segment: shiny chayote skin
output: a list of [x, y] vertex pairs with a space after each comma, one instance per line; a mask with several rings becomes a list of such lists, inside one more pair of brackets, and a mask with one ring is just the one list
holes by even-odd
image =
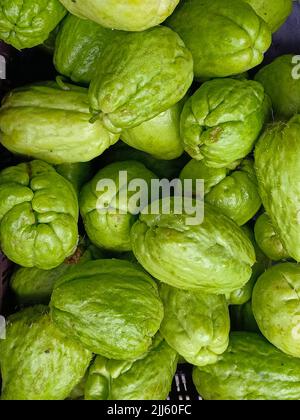
[[121, 135], [121, 139], [127, 144], [132, 147], [150, 154], [151, 155], [158, 159], [171, 160], [175, 159], [181, 156], [184, 151], [180, 134], [180, 119], [183, 103], [181, 102], [176, 104], [166, 111], [134, 128], [124, 131]]
[[292, 54], [284, 55], [277, 58], [270, 64], [262, 68], [254, 78], [263, 85], [266, 93], [268, 94], [271, 99], [274, 113], [276, 118], [280, 120], [287, 120], [291, 118], [296, 114], [300, 113], [300, 77], [299, 60]]
[[97, 65], [89, 90], [90, 104], [95, 115], [100, 114], [100, 118], [108, 130], [119, 133], [123, 130], [133, 128], [169, 109], [184, 97], [193, 80], [193, 62], [191, 54], [179, 36], [169, 28], [160, 26], [140, 33], [120, 33], [117, 40], [107, 44]]
[[252, 307], [252, 301], [251, 300], [241, 305], [235, 305], [230, 307], [230, 311], [231, 327], [232, 331], [243, 331], [256, 333], [260, 334], [260, 330], [254, 317]]
[[[136, 190], [130, 191], [124, 196], [124, 188], [128, 189], [128, 185], [133, 181], [137, 179], [142, 179], [150, 189], [152, 179], [158, 178], [141, 163], [134, 161], [125, 161], [111, 164], [100, 170], [96, 176], [88, 183], [84, 186], [80, 194], [80, 210], [83, 220], [85, 228], [90, 240], [97, 246], [104, 249], [117, 252], [123, 252], [132, 250], [130, 235], [130, 231], [138, 216], [139, 212], [136, 203], [131, 203], [131, 199], [136, 195]], [[106, 190], [108, 179], [116, 187]], [[120, 177], [120, 173], [126, 173], [127, 179]], [[144, 197], [148, 203], [148, 194]]]
[[185, 149], [194, 159], [199, 160], [204, 159], [207, 166], [216, 167], [226, 167], [248, 155], [251, 151], [271, 110], [270, 100], [265, 94], [262, 85], [255, 81], [231, 79], [216, 79], [204, 83], [185, 104], [181, 118], [181, 135]]
[[[139, 219], [132, 227], [131, 234], [133, 251], [140, 264], [155, 278], [174, 287], [182, 289], [197, 289], [203, 292], [215, 294], [226, 294], [244, 286], [250, 278], [252, 273], [251, 267], [255, 264], [255, 254], [253, 246], [247, 236], [235, 223], [213, 206], [206, 204], [204, 210], [204, 219], [203, 223], [194, 219], [190, 221], [190, 217], [184, 209], [181, 214], [174, 214], [174, 209], [172, 205], [170, 215], [161, 210], [167, 203], [165, 198], [159, 203], [161, 208], [159, 214], [141, 214]], [[193, 203], [196, 207], [201, 203]]]
[[90, 123], [91, 115], [89, 109], [87, 89], [68, 84], [59, 85], [53, 82], [48, 82], [14, 89], [5, 99], [0, 110], [0, 141], [6, 148], [14, 153], [31, 156], [55, 164], [84, 162], [89, 161], [103, 153], [108, 147], [117, 142], [118, 136], [108, 132], [100, 121]]
[[26, 48], [31, 48], [43, 43], [48, 37], [50, 33], [58, 24], [63, 18], [67, 12], [59, 0], [22, 0], [1, 0], [0, 7], [0, 39], [20, 50]]
[[56, 171], [65, 178], [72, 184], [75, 189], [77, 193], [79, 193], [83, 185], [89, 181], [92, 177], [94, 172], [93, 170], [93, 166], [92, 162], [80, 162], [78, 163], [71, 163], [61, 164], [56, 166]]
[[100, 260], [85, 263], [73, 268], [71, 272], [61, 277], [56, 283], [50, 304], [53, 320], [60, 329], [69, 336], [80, 341], [86, 347], [96, 354], [119, 360], [133, 360], [144, 354], [152, 344], [152, 339], [159, 329], [163, 316], [163, 308], [156, 284], [151, 277], [136, 265], [127, 261], [115, 260]]
[[76, 0], [60, 0], [63, 5], [73, 14], [83, 18], [87, 18], [105, 27], [127, 31], [142, 31], [160, 24], [169, 16], [170, 16], [179, 2], [179, 0]]
[[293, 263], [284, 263], [272, 267], [263, 274], [258, 280], [254, 288], [252, 304], [254, 316], [262, 333], [269, 341], [283, 352], [292, 356], [300, 358], [300, 301], [299, 297], [300, 289], [300, 266]]
[[112, 39], [116, 32], [109, 29], [105, 28], [90, 20], [84, 20], [70, 14], [63, 22], [56, 39], [54, 59], [55, 66], [58, 72], [69, 78], [76, 83], [87, 84], [91, 82], [95, 70], [96, 64], [107, 42]]
[[230, 323], [228, 307], [225, 297], [221, 295], [212, 295], [197, 291], [189, 291], [176, 289], [165, 284], [160, 286], [160, 295], [164, 305], [164, 318], [160, 328], [160, 332], [169, 345], [177, 351], [188, 363], [199, 366], [204, 366], [211, 363], [215, 363], [220, 355], [227, 349], [229, 341]]
[[24, 267], [35, 267], [48, 270], [56, 267], [75, 252], [78, 241], [78, 204], [76, 192], [70, 183], [55, 171], [53, 167], [41, 161], [33, 161], [8, 168], [0, 172], [0, 241], [2, 250], [10, 260]]
[[158, 334], [155, 338], [153, 344], [147, 353], [135, 361], [125, 361], [111, 360], [98, 356], [90, 368], [85, 387], [85, 400], [166, 400], [170, 392], [173, 378], [176, 372], [178, 358], [178, 354]]
[[300, 132], [300, 116], [296, 115], [288, 123], [273, 123], [263, 134], [257, 144], [255, 151], [255, 165], [260, 194], [265, 209], [270, 218], [275, 230], [278, 234], [287, 253], [294, 259], [299, 262], [300, 260], [300, 220], [299, 216], [300, 200], [300, 144], [299, 140]]
[[289, 256], [283, 245], [281, 240], [274, 228], [272, 224], [271, 220], [268, 215], [264, 213], [257, 219], [254, 228], [256, 241], [261, 250], [273, 261], [278, 261], [289, 258]]
[[264, 55], [271, 43], [271, 32], [268, 26], [254, 11], [249, 5], [240, 0], [189, 0], [181, 3], [174, 13], [167, 21], [167, 25], [179, 34], [193, 55], [195, 76], [201, 79], [230, 76], [242, 73], [258, 65], [263, 61]]
[[2, 400], [65, 400], [76, 385], [80, 382], [88, 367], [92, 358], [92, 353], [82, 347], [80, 343], [62, 334], [53, 324], [50, 317], [46, 306], [34, 306], [7, 318], [6, 340], [0, 340], [0, 360], [2, 380]]
[[195, 367], [193, 374], [193, 381], [200, 395], [206, 400], [300, 400], [300, 359], [289, 356], [279, 351], [258, 334], [243, 332], [236, 332], [231, 334], [228, 350], [221, 356], [216, 364], [203, 367]]

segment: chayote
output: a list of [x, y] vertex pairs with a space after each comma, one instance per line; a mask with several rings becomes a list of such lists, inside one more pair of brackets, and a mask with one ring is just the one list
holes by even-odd
[[8, 168], [0, 172], [0, 238], [1, 248], [8, 258], [20, 265], [26, 267], [36, 267], [42, 269], [50, 269], [56, 267], [75, 252], [78, 241], [78, 207], [77, 196], [71, 184], [55, 171], [53, 167], [41, 161], [33, 161]]
[[173, 288], [163, 283], [160, 288], [160, 295], [164, 305], [165, 314], [160, 329], [162, 335], [169, 345], [173, 348], [189, 363], [199, 366], [203, 366], [217, 361], [219, 355], [226, 351], [229, 341], [230, 323], [228, 307], [225, 297], [221, 295], [212, 295], [204, 293], [201, 291], [188, 291]]
[[234, 162], [240, 160], [250, 153], [256, 141], [271, 110], [269, 98], [265, 94], [262, 85], [257, 82], [247, 80], [227, 79], [217, 79], [205, 82], [185, 104], [181, 118], [181, 135], [186, 151], [195, 159], [200, 160], [204, 159], [207, 165], [213, 167], [228, 167]]
[[63, 18], [67, 12], [61, 3], [57, 0], [7, 0], [1, 0], [0, 7], [0, 39], [13, 46], [18, 49], [31, 48], [43, 43], [48, 37], [50, 33], [58, 24]]
[[61, 164], [56, 166], [56, 171], [70, 182], [74, 187], [76, 192], [79, 193], [83, 185], [91, 179], [93, 175], [93, 166], [91, 162], [81, 162], [77, 163], [73, 163]]
[[288, 55], [284, 55], [277, 58], [270, 64], [262, 68], [254, 78], [264, 86], [265, 91], [271, 99], [275, 116], [278, 120], [287, 120], [291, 118], [296, 114], [300, 113], [300, 78], [299, 57], [292, 54]]
[[143, 31], [161, 23], [169, 16], [170, 16], [179, 2], [179, 0], [91, 0], [60, 0], [63, 5], [73, 14], [83, 18], [87, 18], [105, 27], [127, 31]]
[[193, 55], [195, 76], [201, 79], [217, 77], [224, 77], [239, 74], [249, 70], [262, 62], [264, 57], [264, 53], [269, 47], [271, 43], [271, 32], [268, 26], [254, 11], [249, 5], [240, 0], [188, 0], [181, 3], [174, 13], [167, 21], [167, 25], [179, 34]]
[[139, 359], [135, 361], [126, 361], [110, 360], [98, 355], [90, 368], [85, 387], [85, 400], [166, 400], [171, 389], [172, 381], [176, 371], [178, 358], [178, 354], [158, 334], [155, 338], [153, 344], [147, 353]]
[[260, 194], [263, 204], [275, 230], [278, 234], [287, 253], [297, 261], [300, 261], [300, 220], [299, 216], [300, 200], [300, 144], [299, 140], [300, 132], [300, 116], [296, 115], [288, 123], [276, 123], [270, 126], [261, 137], [255, 149], [255, 164]]
[[[141, 163], [134, 161], [125, 161], [123, 162], [117, 162], [102, 168], [93, 179], [83, 187], [80, 196], [80, 210], [86, 231], [91, 241], [97, 246], [110, 251], [123, 252], [131, 250], [130, 230], [139, 215], [138, 204], [134, 198], [137, 193], [135, 188], [130, 191], [130, 183], [138, 179], [143, 181], [150, 191], [151, 184], [151, 180], [157, 177]], [[107, 181], [113, 183], [114, 188], [107, 189]], [[148, 192], [144, 198], [148, 203]]]
[[63, 335], [53, 324], [50, 318], [47, 306], [34, 306], [7, 318], [6, 340], [0, 340], [0, 360], [2, 380], [2, 400], [63, 400], [68, 397], [74, 387], [80, 382], [88, 367], [92, 358], [92, 354], [83, 348], [81, 344]]
[[252, 306], [252, 302], [251, 300], [241, 305], [234, 305], [230, 307], [231, 327], [232, 331], [243, 331], [256, 333], [260, 333], [260, 331], [253, 314]]
[[295, 357], [300, 357], [300, 300], [299, 296], [300, 288], [300, 266], [293, 263], [284, 263], [272, 267], [263, 274], [258, 280], [254, 288], [252, 305], [255, 318], [262, 333], [271, 343], [285, 353]]
[[89, 349], [95, 353], [106, 357], [121, 360], [133, 360], [144, 354], [151, 347], [152, 339], [159, 329], [163, 316], [163, 307], [158, 292], [157, 286], [150, 276], [136, 265], [126, 261], [116, 260], [100, 260], [85, 263], [73, 268], [72, 272], [61, 277], [56, 283], [50, 304], [53, 320], [60, 329], [69, 336], [80, 341]]
[[257, 334], [245, 332], [236, 332], [231, 334], [228, 350], [221, 356], [216, 364], [203, 367], [194, 367], [193, 380], [200, 395], [206, 400], [300, 400], [300, 360], [284, 354], [278, 350]]
[[0, 110], [0, 141], [6, 148], [14, 153], [31, 156], [55, 164], [83, 162], [89, 161], [98, 156], [106, 149], [118, 140], [118, 136], [108, 132], [100, 121], [90, 122], [91, 117], [88, 100], [87, 89], [68, 84], [59, 85], [53, 82], [47, 82], [13, 90], [5, 99]]
[[[245, 285], [252, 275], [252, 267], [255, 262], [255, 252], [251, 242], [243, 231], [231, 220], [221, 213], [213, 206], [206, 204], [204, 210], [204, 219], [203, 223], [195, 217], [190, 223], [190, 217], [193, 212], [191, 208], [182, 209], [182, 214], [177, 214], [172, 206], [168, 215], [166, 210], [168, 199], [164, 199], [160, 202], [161, 206], [159, 214], [151, 214], [149, 209], [141, 214], [139, 219], [132, 227], [131, 234], [133, 251], [140, 264], [155, 278], [174, 287], [182, 289], [197, 289], [203, 292], [217, 294], [224, 294], [229, 293]], [[194, 201], [193, 205], [200, 205]]]
[[118, 132], [135, 127], [167, 110], [181, 100], [187, 92], [193, 80], [193, 62], [191, 54], [177, 34], [167, 27], [155, 27], [144, 32], [138, 33], [120, 33], [116, 41], [107, 44], [96, 67], [89, 91], [91, 107], [95, 114], [95, 119], [98, 113], [106, 128], [113, 132]]

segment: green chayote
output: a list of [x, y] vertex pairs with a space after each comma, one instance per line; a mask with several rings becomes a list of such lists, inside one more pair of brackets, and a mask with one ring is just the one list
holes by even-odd
[[1, 248], [8, 258], [20, 265], [26, 267], [36, 267], [42, 269], [50, 269], [58, 266], [68, 257], [72, 255], [76, 249], [78, 240], [78, 203], [75, 191], [71, 184], [55, 171], [53, 167], [41, 161], [33, 161], [8, 168], [0, 172], [0, 238]]
[[53, 324], [50, 318], [47, 307], [41, 306], [34, 306], [7, 318], [6, 340], [0, 340], [0, 361], [2, 380], [2, 400], [63, 400], [68, 397], [72, 390], [83, 377], [92, 359], [92, 354], [83, 348], [81, 344], [63, 335]]
[[284, 354], [271, 345], [263, 338], [257, 334], [245, 332], [236, 332], [231, 334], [228, 350], [221, 356], [216, 364], [203, 367], [194, 367], [193, 379], [197, 389], [201, 396], [206, 400], [300, 400], [300, 360]]
[[252, 306], [252, 302], [251, 300], [241, 305], [234, 305], [230, 307], [231, 327], [232, 331], [243, 331], [256, 333], [260, 333], [260, 331], [256, 321], [253, 314]]
[[273, 32], [277, 31], [291, 13], [293, 5], [293, 0], [241, 0], [247, 2], [254, 10], [257, 14], [259, 16], [266, 22]]
[[43, 43], [48, 37], [50, 33], [58, 24], [63, 18], [67, 12], [66, 10], [58, 0], [22, 0], [1, 0], [0, 7], [0, 39], [13, 46], [18, 49], [30, 48]]
[[161, 23], [169, 16], [170, 16], [180, 0], [91, 0], [60, 0], [63, 5], [73, 14], [83, 18], [87, 18], [105, 27], [127, 31], [143, 31], [149, 28], [157, 25]]
[[240, 0], [189, 0], [182, 3], [166, 23], [181, 36], [187, 47], [192, 53], [194, 60], [194, 70], [196, 77], [203, 79], [215, 77], [225, 77], [242, 73], [258, 65], [263, 61], [264, 53], [269, 47], [271, 43], [271, 32], [268, 26], [254, 11], [249, 5]]
[[188, 362], [194, 365], [201, 366], [216, 362], [219, 355], [223, 353], [227, 348], [229, 340], [230, 324], [228, 306], [224, 296], [212, 295], [197, 291], [187, 291], [173, 288], [163, 283], [160, 288], [160, 295], [164, 305], [165, 314], [160, 329], [162, 335], [169, 345], [173, 348]]
[[270, 100], [265, 94], [262, 85], [257, 82], [247, 80], [227, 79], [216, 79], [204, 83], [185, 104], [181, 118], [181, 135], [186, 151], [195, 159], [199, 160], [204, 159], [207, 165], [213, 167], [228, 167], [234, 162], [240, 160], [250, 153], [261, 131], [270, 111]]
[[144, 32], [138, 33], [120, 33], [117, 40], [107, 44], [97, 65], [90, 87], [90, 103], [95, 115], [99, 114], [106, 128], [113, 132], [118, 132], [135, 127], [167, 110], [181, 100], [185, 95], [193, 80], [193, 62], [191, 54], [177, 34], [167, 27], [155, 27]]
[[61, 164], [56, 166], [56, 171], [70, 182], [71, 182], [77, 193], [81, 190], [82, 186], [92, 178], [93, 174], [93, 166], [91, 162], [81, 162], [77, 163], [73, 163]]
[[159, 329], [163, 316], [163, 307], [158, 292], [157, 286], [150, 276], [137, 266], [127, 261], [115, 260], [101, 260], [84, 263], [73, 268], [72, 272], [61, 277], [56, 283], [50, 304], [53, 320], [58, 327], [69, 336], [80, 341], [90, 350], [105, 357], [120, 360], [133, 360], [144, 354], [151, 347], [152, 339]]
[[90, 368], [85, 387], [85, 400], [166, 400], [171, 389], [172, 381], [176, 371], [178, 354], [157, 334], [149, 351], [139, 359], [135, 361], [123, 361], [111, 360], [98, 356], [93, 364]]
[[14, 153], [31, 156], [55, 164], [83, 162], [89, 161], [98, 156], [106, 149], [118, 140], [118, 136], [108, 132], [100, 121], [90, 122], [91, 117], [88, 100], [87, 89], [68, 84], [60, 85], [53, 82], [47, 82], [13, 90], [5, 99], [0, 110], [0, 141], [6, 148]]

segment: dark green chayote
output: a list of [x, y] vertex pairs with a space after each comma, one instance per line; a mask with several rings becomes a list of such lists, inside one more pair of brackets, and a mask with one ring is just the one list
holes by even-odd
[[247, 332], [260, 333], [260, 331], [256, 321], [253, 314], [252, 306], [252, 302], [251, 300], [241, 305], [235, 305], [230, 307], [231, 327], [232, 331], [242, 331]]
[[92, 162], [81, 162], [77, 163], [71, 163], [61, 164], [56, 166], [56, 171], [70, 182], [71, 182], [77, 193], [79, 193], [83, 185], [91, 179], [94, 173], [93, 166]]

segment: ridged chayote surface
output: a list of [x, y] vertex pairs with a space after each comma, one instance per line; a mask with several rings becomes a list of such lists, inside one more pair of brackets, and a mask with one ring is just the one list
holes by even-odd
[[293, 2], [292, 0], [240, 0], [242, 1], [246, 1], [254, 10], [260, 17], [264, 19], [269, 26], [273, 32], [277, 31], [287, 18], [290, 14], [292, 12]]

